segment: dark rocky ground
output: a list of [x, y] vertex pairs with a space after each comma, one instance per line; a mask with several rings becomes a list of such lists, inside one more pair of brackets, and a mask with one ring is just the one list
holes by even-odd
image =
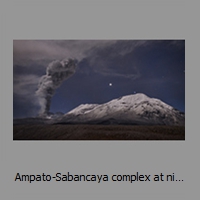
[[131, 125], [84, 125], [78, 124], [74, 125], [66, 124], [56, 124], [52, 125], [42, 124], [37, 124], [31, 125], [25, 124], [27, 125], [13, 125], [13, 140], [185, 140], [185, 126], [153, 126]]

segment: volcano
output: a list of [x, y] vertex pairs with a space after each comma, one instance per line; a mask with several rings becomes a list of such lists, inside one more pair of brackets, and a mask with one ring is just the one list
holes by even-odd
[[185, 124], [185, 114], [158, 99], [149, 97], [141, 93], [130, 95], [125, 96], [115, 99], [103, 104], [82, 104], [61, 117], [54, 120], [54, 123], [68, 124], [121, 124], [144, 125], [174, 125], [181, 126]]

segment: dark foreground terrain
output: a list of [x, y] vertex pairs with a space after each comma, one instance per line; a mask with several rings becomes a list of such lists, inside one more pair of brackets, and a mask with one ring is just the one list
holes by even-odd
[[66, 124], [46, 125], [13, 125], [13, 140], [185, 140], [185, 126], [156, 126], [122, 125], [70, 125]]

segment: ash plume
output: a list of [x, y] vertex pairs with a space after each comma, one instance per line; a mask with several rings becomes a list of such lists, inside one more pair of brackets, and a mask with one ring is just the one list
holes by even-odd
[[62, 83], [63, 82], [75, 73], [76, 67], [76, 60], [74, 59], [68, 59], [64, 60], [60, 60], [62, 61], [57, 60], [50, 63], [47, 68], [46, 71], [46, 75], [42, 76], [39, 82], [38, 86], [38, 90], [36, 91], [36, 95], [37, 95], [39, 99], [39, 103], [41, 107], [41, 109], [39, 115], [42, 116], [48, 116], [49, 110], [50, 110], [51, 100], [54, 94], [56, 89], [60, 87]]

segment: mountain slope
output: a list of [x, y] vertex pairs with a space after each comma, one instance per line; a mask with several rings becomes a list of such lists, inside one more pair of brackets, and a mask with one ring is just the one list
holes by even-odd
[[139, 93], [137, 94], [124, 96], [117, 99], [115, 99], [103, 104], [84, 104], [79, 106], [66, 114], [57, 121], [59, 123], [82, 123], [103, 124], [124, 124], [163, 125], [184, 125], [185, 121], [185, 117], [184, 114], [170, 106], [158, 99], [150, 98], [143, 94]]

